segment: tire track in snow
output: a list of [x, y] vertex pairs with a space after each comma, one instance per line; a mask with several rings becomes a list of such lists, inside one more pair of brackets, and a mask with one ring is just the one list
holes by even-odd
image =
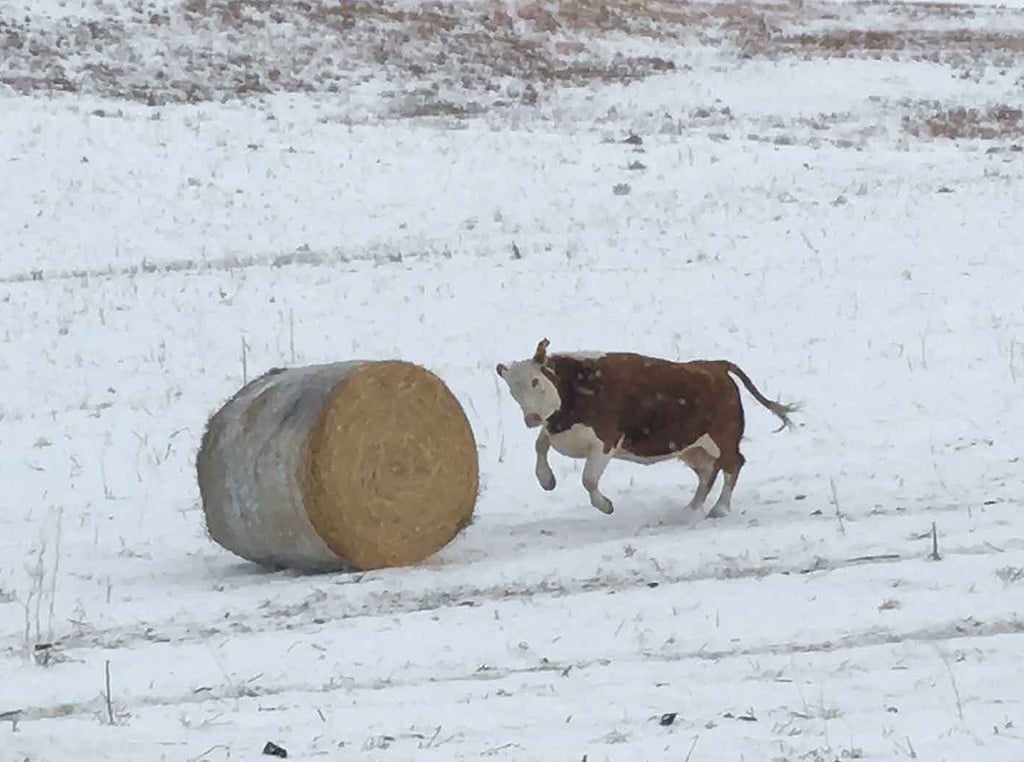
[[442, 251], [424, 251], [404, 253], [396, 249], [366, 253], [335, 251], [299, 251], [291, 253], [265, 254], [234, 256], [200, 260], [190, 258], [174, 259], [151, 263], [94, 268], [63, 270], [37, 269], [0, 275], [0, 284], [40, 283], [65, 280], [131, 277], [142, 275], [161, 275], [173, 273], [192, 274], [210, 273], [263, 267], [280, 268], [299, 266], [339, 268], [345, 265], [364, 263], [383, 264], [434, 259], [451, 259]]
[[[936, 644], [951, 641], [976, 641], [1004, 635], [1024, 635], [1024, 620], [1014, 617], [986, 622], [948, 622], [924, 628], [884, 629], [877, 628], [832, 639], [798, 643], [773, 642], [730, 649], [683, 651], [673, 653], [644, 651], [629, 659], [596, 658], [572, 662], [554, 662], [543, 658], [537, 665], [525, 667], [482, 666], [472, 671], [458, 671], [409, 679], [395, 678], [358, 681], [353, 679], [333, 680], [317, 685], [299, 682], [288, 683], [278, 682], [271, 686], [232, 685], [224, 689], [200, 687], [173, 694], [146, 696], [129, 704], [127, 709], [185, 706], [248, 698], [274, 697], [289, 693], [310, 694], [327, 694], [342, 690], [349, 694], [361, 692], [478, 682], [495, 682], [523, 676], [554, 672], [565, 678], [571, 673], [603, 668], [613, 665], [620, 667], [625, 663], [670, 664], [689, 661], [718, 663], [732, 659], [746, 659], [754, 657], [782, 657], [802, 654], [839, 653], [912, 641]], [[100, 716], [106, 711], [105, 698], [99, 696], [88, 701], [55, 703], [12, 710], [0, 708], [0, 720], [26, 722], [95, 714]]]
[[[402, 592], [370, 591], [354, 606], [352, 600], [336, 599], [322, 590], [316, 590], [301, 601], [280, 606], [266, 605], [235, 619], [221, 620], [211, 625], [208, 620], [169, 626], [146, 623], [138, 630], [132, 631], [117, 627], [56, 640], [53, 645], [61, 650], [120, 649], [143, 643], [187, 644], [211, 638], [275, 632], [301, 633], [340, 622], [434, 612], [460, 607], [477, 607], [490, 603], [564, 598], [595, 592], [623, 592], [648, 588], [713, 581], [761, 579], [777, 576], [796, 576], [839, 571], [856, 567], [923, 562], [923, 556], [901, 556], [896, 553], [829, 559], [820, 556], [788, 563], [739, 566], [721, 562], [710, 568], [688, 569], [675, 573], [637, 568], [622, 571], [611, 570], [576, 579], [560, 578], [521, 582], [502, 582], [489, 585], [454, 585], [451, 589], [410, 596]], [[961, 554], [954, 550], [943, 551], [946, 557], [979, 555], [975, 548]], [[333, 584], [343, 587], [360, 584], [361, 575], [353, 575], [349, 580]], [[383, 584], [384, 580], [374, 580], [373, 584]]]
[[[88, 268], [18, 271], [0, 275], [0, 285], [42, 284], [73, 280], [92, 280], [168, 274], [201, 275], [259, 268], [282, 269], [293, 267], [328, 268], [333, 272], [356, 273], [369, 265], [374, 267], [456, 261], [465, 263], [478, 262], [492, 269], [502, 269], [507, 262], [493, 260], [494, 251], [472, 251], [454, 256], [448, 246], [424, 249], [411, 246], [404, 251], [396, 247], [371, 247], [371, 251], [309, 251], [224, 257], [199, 260], [191, 258], [171, 259], [148, 263]], [[692, 264], [681, 265], [667, 260], [656, 266], [638, 267], [588, 265], [588, 273], [618, 274], [656, 271], [660, 273], [685, 273], [693, 270]], [[554, 265], [538, 268], [535, 264], [530, 272], [577, 273], [576, 267]]]

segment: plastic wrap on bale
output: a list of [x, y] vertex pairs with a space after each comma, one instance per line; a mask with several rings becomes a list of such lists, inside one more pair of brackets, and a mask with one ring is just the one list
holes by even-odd
[[359, 570], [416, 564], [448, 544], [472, 518], [479, 487], [478, 455], [472, 429], [458, 400], [439, 377], [418, 365], [400, 360], [352, 361], [274, 370], [245, 385], [209, 419], [197, 459], [197, 475], [208, 532], [214, 541], [243, 558], [266, 567], [308, 571]]

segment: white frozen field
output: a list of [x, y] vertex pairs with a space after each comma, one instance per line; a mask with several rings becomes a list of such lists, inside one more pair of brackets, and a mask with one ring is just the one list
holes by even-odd
[[[2, 3], [0, 65], [0, 433], [0, 760], [256, 760], [268, 740], [287, 748], [290, 759], [732, 760], [1024, 759], [1024, 533], [1021, 446], [1024, 421], [1024, 121], [1024, 15], [1011, 9], [929, 5], [735, 5], [696, 24], [656, 35], [561, 26], [550, 40], [514, 5], [516, 35], [605, 66], [567, 81], [537, 79], [535, 104], [513, 74], [448, 61], [434, 89], [409, 96], [389, 62], [378, 78], [372, 56], [344, 61], [338, 92], [303, 92], [301, 71], [287, 92], [233, 94], [223, 84], [185, 104], [181, 82], [150, 105], [128, 91], [185, 48], [245, 46], [222, 29], [194, 37], [177, 4]], [[363, 357], [413, 359], [440, 373], [464, 404], [479, 442], [482, 484], [475, 523], [433, 559], [417, 568], [315, 576], [265, 572], [220, 550], [205, 535], [192, 462], [206, 418], [243, 382], [242, 342], [249, 379], [273, 366]], [[797, 430], [773, 435], [776, 421], [748, 397], [744, 468], [729, 518], [712, 522], [683, 512], [696, 481], [684, 466], [612, 464], [602, 484], [617, 510], [607, 517], [588, 506], [577, 463], [551, 456], [560, 487], [547, 494], [533, 480], [533, 436], [493, 372], [496, 362], [526, 357], [544, 335], [555, 350], [625, 349], [678, 358], [723, 357], [737, 361], [767, 394], [805, 403]], [[318, 37], [296, 18], [250, 42], [255, 60], [351, 39]], [[787, 44], [785, 36], [853, 30], [901, 32], [833, 57], [815, 38]], [[116, 47], [53, 40], [83, 20], [119, 28]], [[646, 55], [674, 62], [675, 70], [614, 77]], [[441, 114], [475, 102], [466, 115], [408, 118], [409, 97]], [[445, 10], [470, 27], [484, 2]], [[124, 51], [149, 51], [123, 73], [110, 68]], [[77, 92], [53, 92], [54, 60]], [[171, 22], [146, 26], [155, 8]], [[934, 524], [941, 560], [930, 560]]]

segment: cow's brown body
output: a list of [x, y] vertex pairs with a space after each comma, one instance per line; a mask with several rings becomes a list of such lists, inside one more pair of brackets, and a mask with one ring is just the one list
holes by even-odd
[[657, 458], [676, 454], [706, 434], [712, 437], [720, 449], [736, 451], [744, 429], [744, 418], [737, 387], [728, 375], [726, 363], [704, 361], [678, 363], [626, 353], [611, 353], [600, 357], [579, 359], [570, 355], [551, 355], [543, 368], [558, 388], [563, 406], [545, 423], [548, 434], [557, 434], [579, 423], [591, 427], [608, 453], [615, 448], [638, 458]]
[[614, 506], [598, 489], [599, 479], [610, 459], [622, 459], [647, 464], [678, 457], [696, 472], [700, 481], [690, 507], [701, 508], [720, 470], [726, 475], [721, 496], [709, 516], [721, 516], [729, 511], [732, 490], [745, 460], [738, 447], [744, 431], [744, 411], [734, 375], [758, 401], [789, 426], [788, 414], [797, 408], [766, 399], [737, 365], [727, 361], [677, 362], [630, 353], [582, 354], [546, 354], [547, 340], [541, 341], [532, 360], [497, 368], [524, 409], [528, 426], [542, 426], [537, 441], [537, 476], [544, 489], [554, 489], [555, 481], [546, 457], [550, 447], [569, 457], [586, 459], [583, 482], [595, 507], [610, 514]]

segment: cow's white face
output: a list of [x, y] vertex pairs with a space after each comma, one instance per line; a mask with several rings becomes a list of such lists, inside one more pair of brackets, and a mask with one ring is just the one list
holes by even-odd
[[556, 385], [541, 371], [541, 364], [531, 360], [513, 362], [507, 365], [498, 363], [497, 373], [508, 385], [511, 395], [523, 411], [525, 424], [531, 428], [539, 427], [561, 407], [561, 400]]

